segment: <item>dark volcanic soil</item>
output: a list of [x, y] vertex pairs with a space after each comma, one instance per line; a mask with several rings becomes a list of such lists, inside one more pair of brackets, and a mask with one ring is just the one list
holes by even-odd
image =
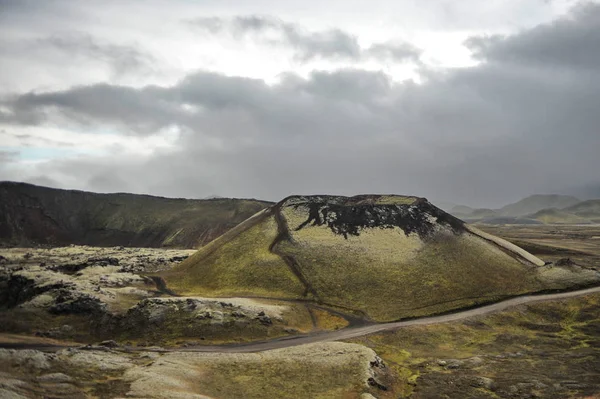
[[358, 236], [362, 228], [375, 228], [390, 229], [398, 227], [407, 235], [415, 232], [422, 239], [428, 238], [439, 223], [449, 227], [458, 235], [465, 230], [462, 221], [434, 206], [423, 198], [416, 198], [412, 203], [402, 204], [393, 204], [377, 203], [378, 196], [338, 197], [308, 196], [306, 197], [296, 197], [291, 205], [295, 208], [302, 207], [308, 208], [309, 217], [305, 221], [295, 228], [296, 232], [307, 226], [321, 226], [326, 225], [334, 234], [343, 235], [346, 239], [349, 235]]

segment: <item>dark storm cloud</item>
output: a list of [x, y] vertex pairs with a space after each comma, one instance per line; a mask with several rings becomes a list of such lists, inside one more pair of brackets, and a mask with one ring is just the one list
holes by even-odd
[[82, 86], [62, 91], [42, 93], [29, 93], [10, 98], [3, 103], [12, 104], [9, 112], [0, 113], [0, 121], [29, 125], [36, 125], [53, 120], [53, 117], [67, 117], [74, 123], [79, 125], [102, 124], [113, 124], [126, 127], [136, 132], [150, 133], [171, 122], [179, 115], [183, 115], [170, 109], [170, 103], [161, 103], [161, 93], [165, 90], [151, 86], [139, 90], [123, 86], [116, 86], [102, 83], [90, 86]]
[[[470, 44], [478, 47], [484, 62], [476, 67], [440, 71], [422, 71], [427, 80], [422, 84], [393, 82], [385, 73], [353, 69], [312, 73], [306, 78], [287, 73], [277, 84], [269, 85], [263, 81], [199, 71], [170, 86], [134, 88], [104, 84], [77, 87], [62, 91], [20, 94], [2, 101], [0, 108], [14, 124], [50, 123], [65, 116], [75, 124], [111, 126], [122, 132], [147, 135], [176, 125], [181, 132], [175, 147], [137, 158], [118, 159], [114, 157], [54, 160], [40, 166], [47, 174], [68, 175], [76, 181], [88, 181], [88, 189], [146, 192], [171, 196], [203, 197], [210, 194], [277, 199], [293, 193], [339, 193], [384, 192], [422, 195], [475, 205], [497, 206], [531, 193], [558, 191], [567, 186], [597, 182], [600, 142], [600, 62], [593, 57], [579, 57], [573, 48], [563, 50], [572, 57], [560, 58], [560, 45], [595, 49], [586, 39], [599, 34], [599, 25], [588, 22], [600, 18], [600, 6], [587, 6], [585, 14], [577, 11], [559, 21], [504, 38], [476, 38]], [[266, 21], [259, 19], [243, 22], [263, 32]], [[524, 51], [537, 42], [544, 52]]]
[[[252, 15], [250, 16], [239, 16], [228, 19], [216, 17], [203, 17], [188, 21], [189, 24], [214, 34], [231, 33], [237, 38], [249, 35], [261, 39], [270, 44], [288, 46], [294, 49], [296, 59], [305, 62], [315, 59], [335, 59], [356, 61], [371, 58], [401, 62], [410, 60], [417, 61], [421, 51], [408, 43], [378, 43], [364, 49], [360, 46], [357, 37], [340, 29], [331, 29], [319, 31], [310, 31], [300, 25], [287, 22], [273, 17]], [[280, 38], [274, 39], [269, 34], [278, 34]]]
[[485, 60], [503, 63], [511, 63], [539, 67], [555, 67], [597, 69], [600, 64], [600, 5], [592, 3], [582, 3], [573, 8], [569, 17], [562, 18], [552, 23], [541, 25], [517, 35], [504, 36], [498, 35], [471, 38], [467, 43], [477, 56]]
[[70, 32], [55, 33], [48, 37], [37, 40], [37, 45], [48, 48], [53, 48], [62, 52], [68, 57], [79, 56], [86, 57], [95, 61], [101, 61], [109, 64], [117, 75], [141, 70], [149, 68], [154, 61], [153, 57], [147, 53], [140, 50], [138, 46], [106, 43], [82, 32], [68, 31]]

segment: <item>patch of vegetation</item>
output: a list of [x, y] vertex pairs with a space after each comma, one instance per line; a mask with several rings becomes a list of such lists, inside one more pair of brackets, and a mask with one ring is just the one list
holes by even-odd
[[[117, 331], [111, 336], [119, 342], [148, 346], [157, 345], [168, 347], [187, 345], [205, 345], [239, 343], [271, 339], [298, 333], [306, 333], [313, 330], [311, 316], [304, 305], [298, 304], [281, 303], [281, 315], [277, 317], [269, 316], [270, 312], [261, 311], [257, 310], [253, 311], [235, 304], [227, 304], [226, 299], [223, 307], [214, 306], [202, 308], [198, 311], [191, 311], [181, 304], [176, 308], [172, 305], [166, 307], [162, 313], [155, 312], [154, 317], [141, 314], [132, 314], [120, 324], [116, 326]], [[266, 304], [265, 309], [270, 306]]]
[[406, 387], [403, 397], [454, 397], [469, 398], [492, 397], [535, 397], [554, 398], [579, 397], [600, 393], [600, 316], [597, 310], [600, 303], [600, 293], [566, 300], [537, 303], [490, 315], [477, 317], [460, 322], [423, 326], [415, 326], [349, 340], [372, 348], [396, 371], [400, 386]]
[[0, 331], [7, 333], [15, 333], [31, 335], [38, 335], [42, 337], [46, 337], [85, 343], [90, 343], [96, 341], [100, 338], [93, 333], [94, 327], [94, 319], [88, 316], [80, 315], [54, 315], [43, 309], [25, 309], [16, 308], [0, 312]]
[[324, 330], [337, 330], [345, 327], [349, 324], [347, 320], [339, 316], [333, 314], [325, 310], [315, 308], [311, 309], [311, 310], [316, 320], [316, 324], [317, 328]]
[[[155, 377], [165, 382], [161, 386], [166, 397], [171, 392], [189, 391], [210, 397], [223, 398], [263, 398], [268, 397], [286, 399], [340, 398], [359, 399], [363, 393], [370, 393], [381, 399], [396, 398], [396, 393], [391, 385], [386, 385], [388, 370], [379, 365], [375, 353], [365, 347], [341, 343], [326, 343], [309, 345], [254, 354], [201, 354], [193, 356], [189, 354], [168, 354], [144, 371], [145, 380]], [[147, 388], [142, 381], [132, 383], [133, 395], [147, 397]], [[370, 379], [382, 384], [383, 389], [368, 383]], [[186, 369], [187, 373], [182, 373], [181, 369]]]
[[[402, 318], [420, 316], [496, 300], [503, 297], [540, 289], [541, 285], [532, 269], [524, 266], [517, 260], [495, 246], [467, 233], [457, 235], [451, 232], [438, 232], [437, 238], [423, 241], [415, 234], [407, 236], [399, 229], [364, 229], [359, 236], [350, 236], [346, 239], [333, 233], [325, 226], [308, 226], [292, 233], [292, 241], [278, 244], [278, 251], [294, 257], [302, 269], [303, 274], [317, 293], [319, 300], [325, 304], [347, 307], [364, 312], [376, 321], [390, 321]], [[283, 212], [291, 227], [297, 225], [305, 215], [303, 211], [286, 208]]]
[[270, 251], [270, 246], [278, 234], [276, 223], [272, 216], [265, 215], [249, 226], [229, 241], [222, 238], [201, 249], [194, 255], [172, 270], [163, 274], [170, 289], [187, 296], [203, 296], [216, 297], [239, 296], [265, 296], [273, 298], [297, 298], [302, 296], [304, 288], [281, 257]]

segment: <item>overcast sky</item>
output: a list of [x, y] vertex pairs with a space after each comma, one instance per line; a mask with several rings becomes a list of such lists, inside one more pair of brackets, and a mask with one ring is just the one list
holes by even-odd
[[55, 187], [107, 192], [119, 191], [196, 198], [214, 195], [277, 200], [291, 194], [320, 194], [399, 193], [476, 206], [499, 206], [533, 193], [580, 192], [583, 187], [600, 187], [600, 3], [562, 0], [336, 0], [326, 1], [250, 0], [172, 0], [120, 1], [0, 0], [0, 180], [24, 181]]

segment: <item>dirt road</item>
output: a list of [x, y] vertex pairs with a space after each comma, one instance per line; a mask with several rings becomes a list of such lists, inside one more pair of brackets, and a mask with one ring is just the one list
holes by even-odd
[[[184, 352], [240, 353], [259, 352], [290, 347], [312, 343], [344, 340], [379, 332], [397, 329], [410, 326], [435, 324], [463, 320], [471, 317], [484, 315], [504, 310], [519, 305], [545, 301], [558, 300], [595, 293], [600, 293], [600, 286], [573, 291], [548, 294], [522, 296], [480, 307], [449, 314], [389, 323], [383, 323], [357, 327], [346, 328], [341, 330], [280, 338], [266, 341], [243, 344], [200, 346], [181, 348], [120, 347], [119, 350], [128, 351]], [[71, 346], [63, 345], [50, 345], [27, 343], [10, 343], [0, 337], [0, 347], [9, 347], [23, 349], [34, 349], [50, 351], [64, 349]]]
[[289, 347], [311, 343], [345, 340], [378, 332], [397, 329], [410, 326], [436, 324], [462, 320], [476, 316], [484, 315], [504, 310], [508, 308], [524, 304], [569, 298], [594, 293], [600, 293], [600, 286], [580, 290], [550, 294], [530, 295], [512, 298], [507, 300], [480, 307], [449, 314], [389, 323], [383, 323], [334, 331], [289, 337], [254, 343], [219, 346], [202, 346], [178, 349], [175, 351], [203, 352], [249, 353]]

